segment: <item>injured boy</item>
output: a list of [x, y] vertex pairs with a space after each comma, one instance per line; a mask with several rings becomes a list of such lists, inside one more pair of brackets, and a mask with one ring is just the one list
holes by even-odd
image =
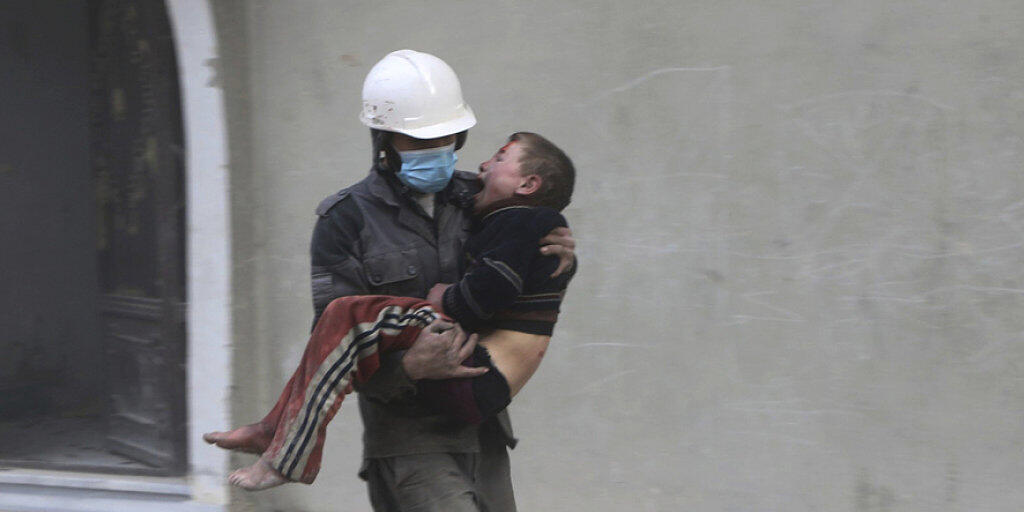
[[366, 382], [379, 367], [379, 353], [409, 348], [423, 329], [446, 317], [479, 336], [479, 342], [465, 365], [487, 367], [489, 371], [477, 377], [418, 382], [419, 392], [427, 402], [457, 421], [480, 422], [504, 409], [537, 369], [551, 336], [565, 289], [575, 270], [553, 277], [559, 258], [537, 254], [538, 240], [555, 228], [567, 226], [560, 212], [570, 203], [575, 174], [571, 160], [557, 147], [536, 133], [518, 132], [479, 170], [483, 188], [474, 198], [475, 230], [464, 245], [468, 268], [458, 283], [436, 285], [426, 299], [385, 296], [349, 296], [332, 300], [316, 324], [299, 364], [272, 411], [260, 422], [225, 432], [212, 432], [202, 436], [207, 442], [224, 448], [262, 454], [255, 464], [231, 473], [229, 482], [249, 490], [260, 490], [294, 481], [311, 484], [319, 471], [326, 427], [355, 383]]

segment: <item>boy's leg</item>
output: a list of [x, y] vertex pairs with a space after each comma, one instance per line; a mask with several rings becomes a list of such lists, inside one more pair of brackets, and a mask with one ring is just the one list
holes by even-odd
[[[296, 374], [293, 374], [288, 382], [284, 387], [275, 406], [261, 421], [226, 431], [207, 432], [203, 436], [204, 441], [222, 448], [260, 455], [265, 451], [272, 441], [277, 426], [280, 422], [285, 408], [290, 401], [295, 390]], [[311, 340], [307, 344], [307, 350]]]
[[300, 363], [274, 409], [263, 422], [276, 422], [274, 437], [258, 464], [264, 463], [287, 479], [312, 483], [319, 468], [326, 426], [340, 406], [345, 394], [351, 391], [353, 380], [364, 382], [379, 368], [378, 352], [408, 348], [416, 339], [420, 331], [439, 316], [421, 299], [384, 296], [357, 296], [336, 299], [326, 309], [316, 326]]

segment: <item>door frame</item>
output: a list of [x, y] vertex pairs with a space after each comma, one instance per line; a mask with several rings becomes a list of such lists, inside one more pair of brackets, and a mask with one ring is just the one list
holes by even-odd
[[193, 498], [200, 501], [225, 504], [229, 501], [226, 483], [228, 456], [227, 451], [212, 449], [200, 439], [204, 431], [228, 429], [230, 425], [229, 389], [232, 377], [231, 350], [233, 339], [232, 316], [232, 287], [230, 175], [227, 130], [223, 91], [216, 83], [218, 55], [216, 29], [209, 0], [166, 0], [178, 61], [185, 149], [187, 333], [187, 404], [189, 421], [187, 437], [187, 448]]
[[232, 379], [232, 273], [228, 137], [222, 88], [216, 85], [217, 33], [209, 0], [165, 0], [177, 57], [185, 153], [184, 170], [186, 208], [185, 235], [187, 356], [186, 361], [187, 453], [188, 471], [185, 477], [145, 477], [23, 469], [0, 471], [0, 510], [12, 512], [36, 511], [102, 512], [127, 509], [178, 512], [223, 512], [229, 503], [227, 477], [229, 460], [227, 451], [209, 448], [201, 439], [202, 432], [230, 427], [230, 383]]

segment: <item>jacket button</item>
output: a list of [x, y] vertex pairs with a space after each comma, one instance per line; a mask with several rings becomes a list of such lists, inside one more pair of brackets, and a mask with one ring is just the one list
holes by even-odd
[[375, 274], [371, 275], [371, 281], [374, 283], [380, 283], [382, 280], [382, 276], [379, 274]]
[[415, 266], [413, 265], [409, 265], [407, 269], [407, 271], [410, 276], [414, 276], [417, 274], [417, 270]]

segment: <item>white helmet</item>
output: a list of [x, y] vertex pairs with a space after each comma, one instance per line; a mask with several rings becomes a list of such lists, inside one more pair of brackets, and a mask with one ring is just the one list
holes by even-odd
[[392, 52], [379, 61], [369, 72], [364, 82], [362, 94], [363, 107], [359, 117], [363, 124], [374, 129], [402, 133], [415, 138], [427, 139], [445, 136], [465, 131], [476, 124], [476, 119], [470, 107], [463, 101], [460, 83], [454, 71], [444, 61], [433, 55], [406, 49]]

